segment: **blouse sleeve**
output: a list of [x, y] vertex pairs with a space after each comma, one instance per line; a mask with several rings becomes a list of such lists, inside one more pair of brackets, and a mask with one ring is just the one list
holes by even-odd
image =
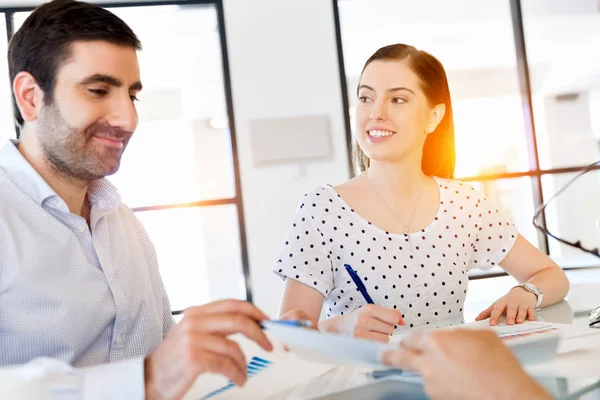
[[330, 258], [328, 246], [320, 229], [315, 226], [314, 221], [315, 216], [307, 213], [304, 203], [300, 203], [291, 226], [288, 231], [286, 239], [275, 267], [273, 271], [283, 279], [291, 278], [317, 290], [326, 297], [331, 291], [333, 287], [333, 270]]
[[481, 193], [475, 206], [479, 213], [479, 225], [475, 243], [474, 250], [471, 262], [471, 268], [476, 268], [487, 270], [499, 264], [505, 257], [512, 248], [517, 239], [518, 233], [517, 229], [514, 223], [498, 210], [496, 205]]

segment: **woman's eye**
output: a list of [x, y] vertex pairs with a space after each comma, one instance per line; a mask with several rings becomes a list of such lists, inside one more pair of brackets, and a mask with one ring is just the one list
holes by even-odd
[[358, 98], [359, 102], [364, 103], [366, 103], [370, 101], [371, 100], [367, 97], [365, 96], [361, 96]]
[[406, 103], [406, 100], [403, 98], [396, 97], [392, 99], [392, 102], [396, 104], [402, 104]]

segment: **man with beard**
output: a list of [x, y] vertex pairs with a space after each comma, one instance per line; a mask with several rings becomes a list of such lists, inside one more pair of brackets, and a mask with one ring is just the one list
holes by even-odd
[[137, 53], [142, 47], [133, 31], [115, 15], [97, 6], [75, 1], [56, 0], [37, 7], [10, 41], [8, 58], [16, 122], [20, 129], [20, 139], [8, 142], [0, 151], [0, 367], [23, 364], [40, 357], [48, 357], [75, 367], [96, 367], [85, 369], [85, 393], [101, 398], [179, 398], [187, 391], [198, 375], [209, 372], [222, 374], [240, 386], [246, 379], [246, 364], [239, 346], [226, 336], [240, 332], [269, 351], [272, 347], [257, 322], [268, 318], [251, 304], [233, 299], [187, 309], [181, 322], [174, 326], [168, 299], [159, 274], [155, 251], [144, 229], [131, 210], [123, 204], [117, 191], [104, 177], [117, 171], [123, 153], [137, 126], [136, 97], [142, 89]]

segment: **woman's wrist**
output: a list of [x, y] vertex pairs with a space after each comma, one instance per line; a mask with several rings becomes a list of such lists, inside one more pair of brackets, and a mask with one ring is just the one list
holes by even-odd
[[524, 293], [530, 295], [527, 297], [531, 297], [532, 300], [534, 305], [537, 304], [538, 298], [538, 296], [534, 293], [531, 292], [527, 290], [521, 286], [516, 286], [512, 288], [511, 291], [516, 291]]

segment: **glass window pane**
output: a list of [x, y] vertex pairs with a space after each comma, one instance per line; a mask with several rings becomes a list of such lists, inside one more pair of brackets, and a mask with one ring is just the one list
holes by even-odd
[[532, 221], [535, 209], [533, 200], [532, 189], [532, 179], [528, 177], [507, 179], [472, 182], [473, 185], [483, 192], [491, 200], [498, 206], [500, 211], [502, 212], [515, 223], [521, 235], [522, 235], [535, 246], [539, 248], [537, 231], [533, 225]]
[[475, 0], [449, 0], [429, 1], [399, 0], [374, 3], [368, 0], [346, 0], [339, 2], [342, 39], [350, 102], [353, 107], [356, 103], [356, 87], [363, 66], [368, 57], [380, 47], [395, 43], [407, 43], [432, 54], [442, 62], [447, 72], [453, 103], [456, 133], [457, 163], [456, 176], [461, 177], [528, 170], [528, 164], [523, 115], [520, 97], [509, 0], [494, 0], [483, 2]]
[[129, 24], [139, 37], [144, 48], [139, 57], [144, 87], [139, 104], [140, 124], [124, 159], [121, 170], [112, 179], [123, 190], [124, 200], [133, 206], [178, 203], [235, 196], [235, 190], [230, 138], [226, 120], [226, 106], [222, 74], [221, 51], [216, 9], [214, 5], [192, 7], [166, 6], [120, 8], [110, 9]]
[[598, 2], [586, 1], [547, 2], [536, 0], [523, 0], [522, 4], [527, 53], [531, 78], [535, 121], [541, 168], [546, 169], [589, 164], [600, 158], [600, 59], [597, 55], [600, 47], [600, 14], [598, 10]]
[[[548, 230], [555, 235], [570, 242], [576, 242], [580, 240], [583, 246], [589, 249], [600, 247], [600, 171], [591, 171], [577, 179], [573, 184], [557, 197], [550, 202], [546, 208], [546, 221]], [[563, 244], [549, 237], [550, 255], [562, 265], [569, 266], [585, 265], [587, 260], [595, 261], [597, 266], [598, 259], [579, 250]], [[576, 173], [544, 175], [542, 180], [544, 199], [547, 201], [566, 184], [578, 174]]]
[[156, 248], [159, 262], [161, 275], [171, 302], [172, 309], [179, 309], [224, 298], [232, 298], [245, 299], [245, 289], [240, 250], [239, 233], [236, 208], [233, 204], [224, 206], [183, 208], [153, 211], [136, 212], [137, 217], [141, 220]]
[[11, 138], [16, 138], [16, 134], [13, 115], [11, 95], [12, 91], [8, 72], [7, 49], [5, 15], [0, 13], [0, 51], [2, 55], [2, 59], [0, 62], [0, 93], [3, 93], [0, 97], [0, 148], [4, 145], [5, 141]]
[[28, 11], [26, 12], [18, 12], [13, 14], [13, 21], [14, 31], [16, 32], [22, 25], [25, 20], [25, 19], [32, 13]]
[[[115, 8], [109, 10], [124, 20], [141, 39], [143, 50], [138, 54], [144, 88], [138, 97], [139, 125], [125, 153], [119, 172], [109, 179], [119, 187], [125, 203], [132, 207], [184, 203], [217, 198], [235, 197], [234, 174], [223, 81], [220, 41], [216, 8], [212, 5], [196, 6], [154, 6]], [[29, 13], [17, 13], [14, 24], [19, 27]]]

